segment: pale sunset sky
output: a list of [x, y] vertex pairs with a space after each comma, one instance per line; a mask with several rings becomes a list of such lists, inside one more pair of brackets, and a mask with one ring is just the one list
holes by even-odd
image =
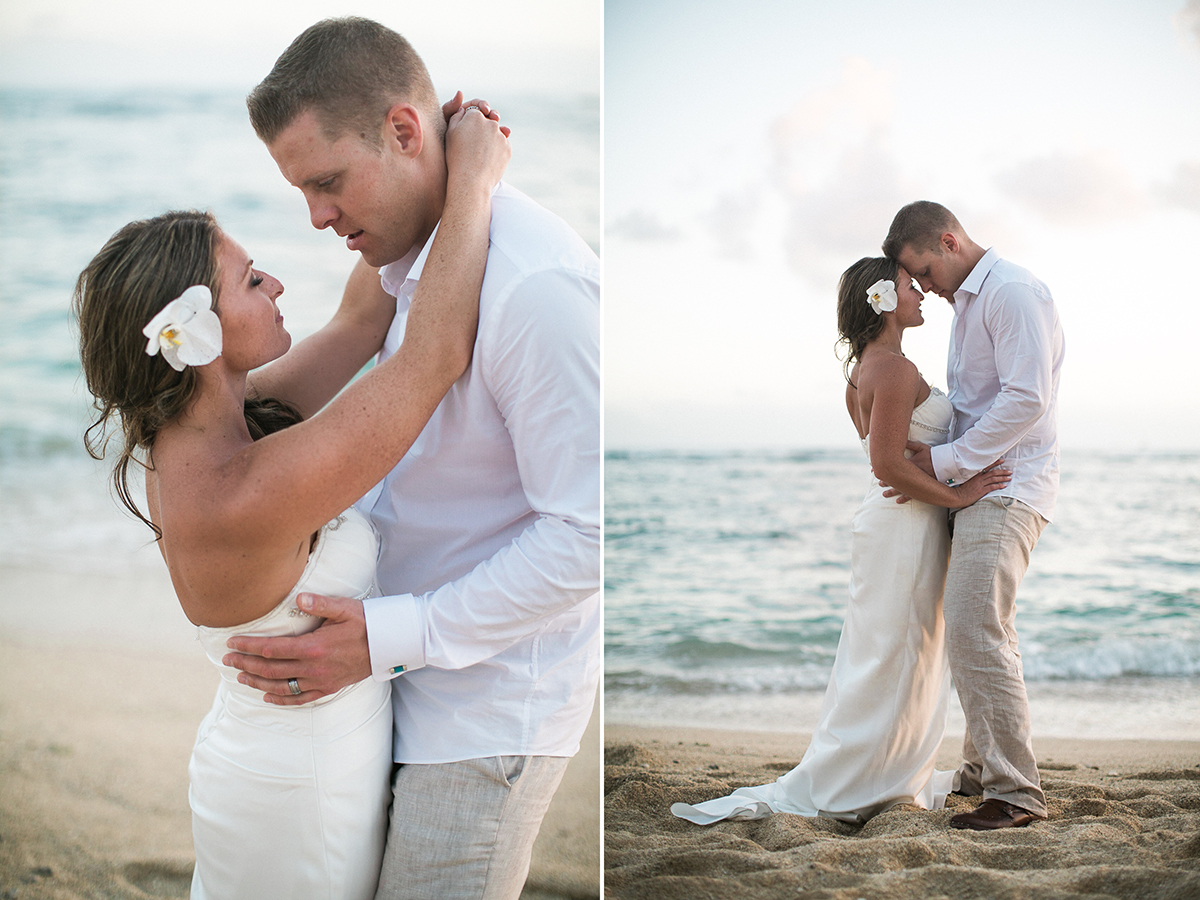
[[[856, 446], [856, 436], [845, 413], [834, 314], [837, 277], [851, 262], [879, 251], [894, 212], [912, 199], [934, 199], [953, 209], [973, 239], [1038, 274], [1055, 295], [1067, 341], [1059, 407], [1063, 448], [1194, 449], [1200, 444], [1200, 405], [1195, 388], [1193, 340], [1200, 329], [1200, 101], [1200, 0], [949, 2], [748, 2], [608, 0], [605, 6], [605, 292], [606, 444], [609, 449]], [[905, 334], [905, 349], [931, 383], [943, 385], [951, 308], [932, 296], [924, 304], [926, 324]]]
[[[1191, 338], [1200, 328], [1193, 270], [1200, 244], [1200, 0], [1012, 0], [1007, 3], [855, 0], [834, 4], [791, 0], [533, 0], [400, 5], [388, 2], [214, 2], [189, 8], [144, 0], [45, 0], [0, 3], [0, 83], [91, 86], [194, 85], [249, 89], [296, 33], [322, 16], [350, 14], [371, 16], [405, 33], [422, 52], [441, 91], [597, 91], [603, 64], [606, 445], [611, 448], [854, 446], [855, 435], [844, 413], [833, 311], [837, 275], [859, 256], [875, 255], [895, 209], [913, 199], [938, 199], [956, 212], [973, 239], [1037, 273], [1055, 293], [1068, 343], [1059, 410], [1064, 448], [1190, 449], [1200, 445], [1200, 402], [1193, 388]], [[951, 309], [933, 297], [925, 302], [926, 325], [906, 335], [906, 349], [932, 383], [942, 384]]]
[[0, 82], [23, 84], [113, 86], [178, 85], [253, 88], [295, 36], [319, 19], [350, 14], [372, 18], [404, 34], [421, 53], [438, 88], [452, 80], [466, 88], [485, 87], [506, 92], [525, 90], [598, 91], [601, 61], [602, 0], [440, 0], [436, 3], [399, 3], [380, 0], [211, 0], [199, 5], [144, 0], [6, 0], [0, 4]]

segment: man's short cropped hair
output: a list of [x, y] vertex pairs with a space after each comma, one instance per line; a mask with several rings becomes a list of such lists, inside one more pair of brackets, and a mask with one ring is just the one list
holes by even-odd
[[882, 247], [883, 253], [891, 259], [897, 259], [906, 246], [920, 252], [937, 248], [942, 234], [948, 231], [963, 234], [962, 227], [956, 218], [946, 207], [932, 201], [916, 201], [903, 207], [894, 218]]
[[326, 136], [332, 141], [350, 132], [378, 146], [381, 126], [387, 111], [398, 101], [410, 102], [423, 113], [424, 124], [441, 137], [445, 126], [433, 85], [423, 61], [404, 37], [379, 23], [358, 16], [323, 20], [303, 31], [279, 57], [269, 75], [246, 97], [251, 122], [259, 138], [269, 145], [302, 114], [312, 108]]

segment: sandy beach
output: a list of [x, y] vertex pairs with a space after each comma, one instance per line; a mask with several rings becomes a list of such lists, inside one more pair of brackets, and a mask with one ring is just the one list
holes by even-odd
[[[824, 900], [958, 898], [1029, 900], [1136, 900], [1200, 898], [1200, 741], [1034, 739], [1049, 809], [1049, 819], [1026, 828], [987, 833], [952, 830], [946, 823], [952, 814], [972, 808], [980, 799], [951, 796], [946, 810], [926, 811], [907, 806], [890, 809], [860, 828], [831, 820], [787, 815], [701, 827], [670, 816], [672, 802], [694, 803], [729, 793], [738, 787], [770, 782], [800, 762], [808, 735], [608, 724], [605, 730], [605, 892], [610, 900], [705, 900], [798, 897]], [[939, 756], [939, 768], [955, 767], [962, 736], [948, 734]]]
[[[173, 600], [165, 573], [151, 569], [126, 576], [52, 572], [0, 567], [0, 782], [0, 896], [7, 900], [187, 897], [193, 861], [186, 767], [197, 726], [211, 704], [217, 678]], [[599, 731], [597, 714], [542, 826], [524, 896], [528, 900], [578, 900], [599, 897]]]

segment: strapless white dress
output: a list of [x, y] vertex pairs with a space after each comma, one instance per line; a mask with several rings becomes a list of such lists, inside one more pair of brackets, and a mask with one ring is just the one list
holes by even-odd
[[191, 891], [192, 900], [294, 900], [298, 898], [373, 898], [385, 841], [390, 788], [392, 733], [390, 685], [367, 679], [299, 708], [264, 703], [261, 693], [237, 682], [238, 670], [222, 665], [227, 639], [236, 634], [291, 636], [315, 630], [321, 620], [298, 611], [294, 600], [299, 592], [360, 598], [379, 595], [374, 581], [378, 539], [369, 521], [353, 508], [322, 528], [303, 574], [287, 597], [274, 610], [249, 623], [229, 628], [199, 627], [199, 640], [222, 676], [213, 707], [200, 726], [189, 767], [191, 805], [196, 862]]
[[[800, 764], [771, 784], [737, 789], [729, 796], [691, 805], [676, 802], [670, 810], [677, 816], [702, 825], [725, 819], [753, 819], [779, 812], [828, 817], [858, 824], [897, 804], [908, 803], [927, 809], [941, 808], [953, 786], [954, 772], [934, 770], [934, 761], [944, 734], [950, 686], [942, 613], [942, 599], [949, 549], [947, 510], [914, 500], [902, 505], [886, 498], [872, 473], [867, 492], [852, 522], [852, 566], [849, 602], [833, 668], [813, 738]], [[936, 389], [912, 414], [908, 439], [933, 445], [945, 442], [954, 410], [946, 396]]]

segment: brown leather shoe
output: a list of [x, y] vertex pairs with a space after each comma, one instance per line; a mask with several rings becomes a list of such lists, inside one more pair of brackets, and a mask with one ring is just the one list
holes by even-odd
[[1022, 808], [998, 799], [992, 798], [983, 801], [980, 806], [971, 812], [958, 814], [950, 818], [949, 823], [951, 827], [960, 829], [985, 830], [1025, 826], [1045, 818], [1033, 814]]

